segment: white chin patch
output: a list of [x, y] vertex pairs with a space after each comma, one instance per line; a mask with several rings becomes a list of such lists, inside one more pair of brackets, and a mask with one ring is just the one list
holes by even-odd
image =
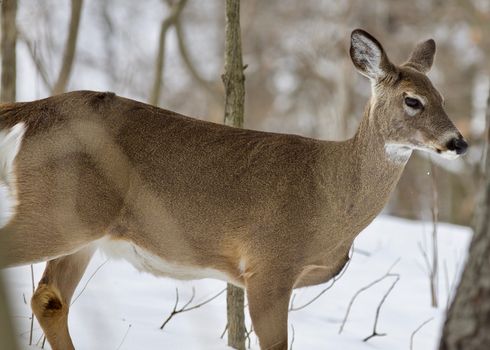
[[460, 155], [455, 152], [455, 151], [448, 150], [440, 153], [438, 153], [442, 158], [453, 160], [459, 158]]
[[385, 145], [385, 150], [387, 158], [396, 163], [398, 163], [403, 164], [407, 162], [410, 157], [412, 152], [411, 148], [405, 145], [393, 143], [388, 143], [386, 144]]

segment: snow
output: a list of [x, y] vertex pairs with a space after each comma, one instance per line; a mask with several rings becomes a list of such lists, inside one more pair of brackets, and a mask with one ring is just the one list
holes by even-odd
[[[302, 310], [289, 312], [289, 325], [295, 328], [293, 349], [342, 349], [347, 350], [378, 349], [382, 350], [409, 349], [411, 333], [425, 321], [433, 318], [414, 337], [414, 350], [436, 349], [446, 309], [448, 291], [456, 286], [471, 237], [471, 229], [447, 224], [438, 224], [439, 261], [439, 308], [431, 308], [427, 269], [420, 247], [430, 247], [432, 223], [411, 221], [381, 215], [356, 239], [352, 261], [343, 276], [315, 302]], [[183, 282], [138, 272], [125, 261], [107, 261], [104, 255], [97, 253], [90, 265], [74, 296], [85, 290], [71, 307], [69, 320], [72, 337], [76, 348], [82, 350], [115, 349], [228, 349], [225, 339], [219, 339], [226, 323], [226, 298], [224, 294], [198, 309], [177, 315], [168, 323], [163, 331], [158, 328], [172, 310], [175, 302], [175, 288], [179, 287], [180, 307], [187, 301], [195, 286], [196, 296], [192, 306], [214, 295], [225, 287], [225, 283], [209, 279]], [[5, 270], [4, 277], [11, 288], [9, 292], [13, 315], [22, 349], [38, 348], [28, 346], [31, 312], [28, 303], [32, 290], [29, 265]], [[378, 304], [394, 281], [395, 277], [389, 277], [362, 293], [354, 302], [343, 333], [339, 335], [339, 328], [352, 296], [362, 287], [383, 276], [399, 258], [391, 272], [401, 277], [381, 308], [376, 331], [387, 334], [365, 342], [361, 340], [371, 334]], [[332, 282], [323, 285], [296, 290], [294, 305], [299, 306], [311, 299]], [[34, 268], [36, 282], [42, 276], [43, 264], [36, 264]], [[42, 333], [35, 322], [34, 331], [34, 344], [38, 341]], [[251, 349], [259, 349], [256, 337], [251, 336]], [[250, 326], [248, 315], [246, 325]]]

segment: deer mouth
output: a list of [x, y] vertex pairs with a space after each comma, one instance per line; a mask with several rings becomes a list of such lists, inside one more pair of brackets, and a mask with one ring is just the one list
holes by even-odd
[[436, 154], [446, 159], [451, 160], [458, 159], [461, 154], [458, 153], [454, 150], [450, 150], [447, 148], [434, 145], [429, 145], [417, 144], [412, 146], [413, 149], [422, 151], [430, 153]]

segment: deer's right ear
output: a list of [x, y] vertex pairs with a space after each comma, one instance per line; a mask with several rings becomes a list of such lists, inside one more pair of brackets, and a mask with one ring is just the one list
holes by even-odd
[[351, 34], [351, 41], [350, 54], [353, 64], [360, 73], [375, 81], [378, 81], [386, 76], [395, 72], [395, 68], [388, 58], [384, 50], [379, 42], [375, 38], [365, 31], [361, 29], [356, 29]]

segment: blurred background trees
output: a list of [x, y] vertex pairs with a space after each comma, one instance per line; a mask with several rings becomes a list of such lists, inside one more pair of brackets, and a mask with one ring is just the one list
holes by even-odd
[[[273, 0], [268, 1], [248, 0], [242, 3], [243, 62], [247, 65], [245, 128], [294, 133], [324, 139], [344, 139], [353, 135], [370, 93], [369, 82], [353, 70], [348, 54], [349, 36], [352, 29], [361, 27], [371, 32], [381, 41], [393, 61], [401, 64], [417, 41], [433, 37], [437, 44], [436, 62], [430, 76], [445, 97], [447, 112], [471, 143], [470, 153], [463, 159], [451, 162], [433, 157], [437, 173], [439, 220], [469, 225], [472, 215], [481, 155], [485, 108], [489, 82], [490, 22], [490, 2], [483, 0], [433, 0], [395, 1]], [[158, 104], [162, 107], [210, 121], [222, 122], [224, 91], [221, 80], [224, 46], [224, 2], [219, 0], [198, 1], [194, 0], [147, 0], [144, 4], [128, 0], [43, 1], [19, 0], [17, 17], [18, 31], [17, 54], [17, 100], [29, 100], [49, 96], [54, 91], [82, 89], [109, 90], [121, 95]], [[385, 212], [408, 218], [431, 219], [431, 167], [426, 155], [414, 154]]]

